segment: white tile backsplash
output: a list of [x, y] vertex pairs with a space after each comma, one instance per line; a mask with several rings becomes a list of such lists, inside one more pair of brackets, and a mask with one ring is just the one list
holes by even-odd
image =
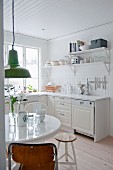
[[[92, 77], [85, 77], [86, 78], [82, 77], [78, 78], [74, 77], [69, 78], [67, 77], [68, 78], [54, 77], [56, 78], [52, 77], [51, 76], [51, 80], [54, 82], [55, 82], [56, 85], [61, 85], [63, 89], [63, 92], [66, 93], [66, 91], [67, 83], [69, 82], [72, 86], [74, 90], [73, 89], [73, 93], [78, 93], [78, 82], [81, 82], [81, 84], [85, 84], [86, 86], [87, 82], [87, 78], [88, 78], [88, 81], [92, 81], [90, 82], [94, 81], [94, 77], [90, 78]], [[90, 83], [91, 87], [91, 91], [90, 89], [91, 95], [104, 96], [109, 96], [109, 78], [107, 78], [107, 80], [106, 89], [103, 89], [102, 84], [101, 82], [101, 88], [97, 88], [95, 91], [95, 87], [94, 83]], [[101, 81], [103, 78], [104, 77], [100, 77]]]

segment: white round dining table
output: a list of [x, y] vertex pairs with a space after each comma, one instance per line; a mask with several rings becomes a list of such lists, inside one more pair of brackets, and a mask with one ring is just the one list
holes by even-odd
[[48, 115], [46, 115], [44, 121], [37, 124], [36, 124], [34, 120], [34, 123], [32, 125], [28, 123], [27, 122], [25, 126], [18, 126], [17, 124], [13, 125], [10, 125], [9, 122], [9, 115], [5, 115], [5, 141], [7, 145], [13, 142], [17, 142], [30, 143], [35, 143], [44, 142], [55, 135], [58, 131], [60, 128], [61, 124], [60, 120], [55, 117]]

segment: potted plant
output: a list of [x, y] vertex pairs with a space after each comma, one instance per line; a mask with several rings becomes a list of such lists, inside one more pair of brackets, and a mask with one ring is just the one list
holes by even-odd
[[29, 93], [31, 93], [33, 90], [32, 84], [31, 86], [30, 84], [27, 88]]
[[27, 88], [29, 93], [33, 92], [37, 92], [37, 89], [33, 88], [32, 85], [29, 85]]
[[14, 105], [16, 102], [17, 100], [18, 102], [17, 97], [11, 96], [10, 97], [10, 110], [13, 114], [14, 112]]

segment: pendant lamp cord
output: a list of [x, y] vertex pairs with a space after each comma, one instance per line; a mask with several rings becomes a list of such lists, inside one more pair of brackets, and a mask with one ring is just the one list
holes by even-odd
[[12, 49], [14, 49], [15, 36], [14, 31], [14, 0], [12, 0], [12, 20], [13, 32], [13, 40]]

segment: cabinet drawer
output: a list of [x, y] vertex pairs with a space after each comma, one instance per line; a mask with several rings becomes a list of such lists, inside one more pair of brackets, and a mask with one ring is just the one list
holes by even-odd
[[70, 113], [71, 109], [71, 104], [66, 103], [57, 101], [56, 103], [55, 101], [55, 110], [59, 110], [60, 108], [60, 110], [69, 111]]
[[69, 117], [70, 115], [71, 117], [71, 112], [70, 111], [66, 111], [61, 109], [55, 109], [55, 113], [58, 114]]
[[70, 98], [60, 97], [55, 97], [55, 101], [58, 101], [62, 103], [63, 102], [72, 104], [71, 103], [71, 99]]
[[68, 116], [65, 112], [59, 111], [58, 110], [56, 114], [55, 112], [55, 117], [56, 117], [61, 121], [62, 125], [66, 126], [71, 127], [71, 114], [70, 117], [68, 113]]

